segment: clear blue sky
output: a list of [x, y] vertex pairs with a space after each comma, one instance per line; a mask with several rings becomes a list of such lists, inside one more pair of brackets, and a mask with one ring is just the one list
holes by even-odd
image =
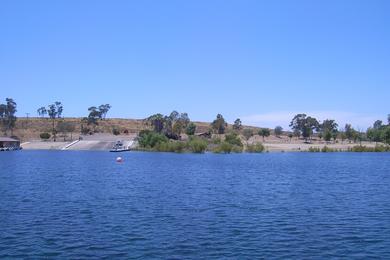
[[264, 126], [287, 125], [292, 113], [306, 112], [322, 119], [333, 117], [343, 123], [350, 121], [358, 127], [366, 127], [376, 118], [384, 120], [390, 111], [390, 1], [370, 0], [329, 0], [323, 1], [251, 0], [137, 1], [80, 1], [72, 0], [54, 1], [2, 0], [0, 6], [0, 98], [13, 97], [18, 103], [19, 117], [29, 113], [35, 116], [37, 108], [58, 100], [63, 102], [65, 116], [86, 116], [88, 106], [111, 103], [110, 117], [143, 118], [155, 112], [168, 113], [173, 110], [189, 112], [191, 119], [209, 121], [221, 112], [230, 122], [239, 116], [246, 123]]

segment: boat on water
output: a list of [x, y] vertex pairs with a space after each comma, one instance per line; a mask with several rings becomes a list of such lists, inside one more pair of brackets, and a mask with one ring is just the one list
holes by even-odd
[[131, 150], [129, 148], [129, 147], [124, 146], [123, 142], [121, 141], [117, 141], [116, 143], [110, 151], [111, 152], [123, 152]]

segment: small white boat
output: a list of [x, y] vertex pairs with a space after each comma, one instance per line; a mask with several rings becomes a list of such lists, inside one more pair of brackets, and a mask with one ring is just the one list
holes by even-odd
[[129, 148], [124, 146], [123, 143], [124, 142], [118, 141], [117, 142], [110, 151], [111, 152], [123, 152], [131, 150]]

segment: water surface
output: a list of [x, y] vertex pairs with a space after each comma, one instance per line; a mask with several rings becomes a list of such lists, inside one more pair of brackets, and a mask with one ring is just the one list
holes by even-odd
[[217, 155], [211, 154], [129, 153], [123, 154], [124, 164], [115, 163], [115, 154], [100, 152], [21, 151], [0, 153], [0, 258], [57, 258], [61, 259], [106, 258], [162, 258], [166, 259], [223, 258], [243, 259], [266, 258], [368, 258], [373, 257], [390, 258], [390, 153], [374, 154], [336, 153], [325, 154], [293, 153]]

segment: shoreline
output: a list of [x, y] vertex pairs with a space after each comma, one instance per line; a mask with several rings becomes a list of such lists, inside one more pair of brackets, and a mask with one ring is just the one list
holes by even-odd
[[[376, 145], [372, 143], [353, 144], [320, 144], [316, 143], [310, 144], [300, 144], [298, 143], [286, 144], [264, 143], [265, 150], [258, 153], [296, 153], [307, 152], [311, 153], [316, 152], [375, 152], [374, 149], [380, 147], [388, 147], [381, 144]], [[77, 142], [71, 146], [72, 142], [51, 142], [34, 141], [21, 144], [22, 150], [31, 151], [84, 151], [107, 152], [111, 149], [112, 141], [83, 141]], [[144, 149], [136, 147], [133, 141], [126, 141], [131, 143], [131, 147], [129, 152], [155, 152], [157, 153], [166, 152], [170, 151], [160, 151], [149, 149]], [[233, 153], [246, 153], [250, 154], [255, 152], [244, 151], [240, 152], [230, 152]], [[362, 151], [353, 151], [353, 149], [362, 148], [366, 149]], [[193, 153], [195, 152], [185, 151], [179, 152], [172, 152], [175, 153]], [[207, 151], [204, 153], [216, 153], [212, 151]], [[380, 152], [389, 152], [388, 150], [386, 151], [377, 151]]]

